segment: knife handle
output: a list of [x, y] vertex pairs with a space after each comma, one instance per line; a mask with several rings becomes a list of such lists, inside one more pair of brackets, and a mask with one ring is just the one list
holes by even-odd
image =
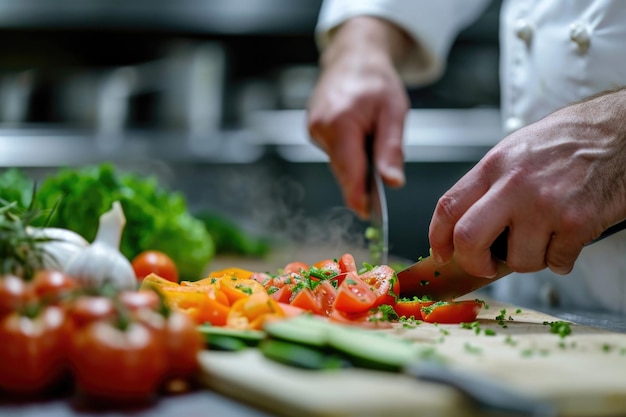
[[[507, 246], [508, 234], [509, 228], [507, 227], [495, 240], [490, 248], [492, 255], [497, 259], [502, 261], [506, 261], [508, 249]], [[626, 219], [618, 223], [611, 226], [604, 231], [600, 236], [585, 244], [584, 247], [594, 243], [604, 239], [616, 233], [626, 229]]]

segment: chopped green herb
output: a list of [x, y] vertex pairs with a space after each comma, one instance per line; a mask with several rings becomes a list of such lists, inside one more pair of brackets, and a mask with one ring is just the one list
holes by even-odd
[[570, 334], [572, 330], [568, 322], [560, 321], [556, 321], [552, 322], [544, 321], [543, 324], [550, 326], [550, 332], [558, 335], [562, 338], [564, 338]]
[[493, 329], [489, 329], [489, 328], [484, 330], [484, 334], [488, 336], [495, 336], [496, 334], [496, 333]]

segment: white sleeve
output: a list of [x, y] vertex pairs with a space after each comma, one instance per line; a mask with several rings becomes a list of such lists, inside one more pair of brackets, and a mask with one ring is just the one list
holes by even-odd
[[319, 48], [323, 49], [330, 41], [331, 30], [350, 18], [359, 15], [374, 16], [388, 20], [405, 30], [415, 41], [415, 46], [411, 53], [399, 68], [400, 74], [406, 83], [412, 85], [423, 85], [434, 81], [442, 75], [445, 69], [447, 57], [452, 44], [460, 31], [477, 19], [491, 0], [323, 0], [316, 28], [316, 40]]

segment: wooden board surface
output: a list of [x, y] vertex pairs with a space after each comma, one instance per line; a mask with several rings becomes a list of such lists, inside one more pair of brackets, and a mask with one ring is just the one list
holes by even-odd
[[[560, 416], [613, 416], [626, 415], [626, 334], [571, 324], [572, 333], [564, 338], [550, 332], [550, 326], [545, 324], [559, 319], [525, 308], [518, 314], [517, 307], [488, 302], [489, 308], [482, 311], [479, 317], [480, 333], [454, 325], [436, 325], [425, 323], [413, 328], [398, 327], [392, 331], [421, 344], [434, 347], [452, 368], [493, 379], [532, 399], [544, 400], [554, 405]], [[237, 353], [205, 351], [201, 355], [203, 381], [207, 387], [270, 411], [278, 415], [312, 417], [341, 416], [461, 416], [484, 415], [464, 395], [452, 387], [416, 379], [406, 375], [356, 369], [333, 371], [310, 371], [293, 368], [267, 360], [255, 348]], [[495, 318], [506, 308], [506, 320], [500, 323]], [[491, 336], [485, 335], [484, 329], [492, 329], [496, 334]]]

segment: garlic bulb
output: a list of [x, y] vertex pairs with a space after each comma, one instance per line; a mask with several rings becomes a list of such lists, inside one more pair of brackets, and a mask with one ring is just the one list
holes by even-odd
[[119, 250], [119, 246], [122, 234], [126, 221], [120, 202], [115, 200], [111, 210], [105, 213], [100, 217], [98, 230], [95, 240], [75, 256], [66, 267], [64, 272], [72, 276], [85, 286], [89, 288], [100, 288], [106, 284], [110, 284], [116, 289], [136, 289], [136, 279], [134, 271], [130, 262]]
[[45, 238], [50, 240], [43, 242], [39, 242], [38, 245], [43, 253], [42, 260], [44, 269], [57, 270], [63, 271], [76, 254], [89, 245], [89, 242], [81, 235], [69, 229], [46, 227], [48, 228], [41, 228], [27, 227], [27, 233], [36, 238]]

